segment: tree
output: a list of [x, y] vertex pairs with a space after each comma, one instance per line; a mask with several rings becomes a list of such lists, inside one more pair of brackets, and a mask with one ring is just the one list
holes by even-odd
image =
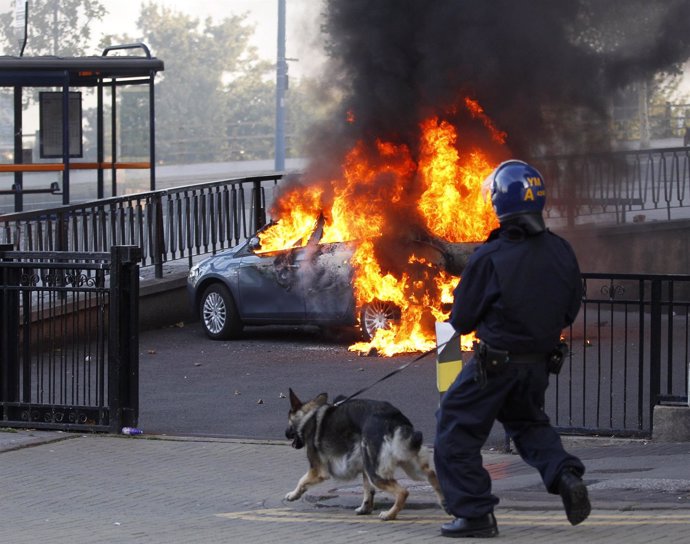
[[294, 83], [290, 79], [290, 87], [286, 95], [287, 102], [286, 106], [286, 156], [295, 158], [307, 156], [308, 140], [316, 124], [325, 122], [333, 117], [333, 110], [335, 101], [332, 96], [328, 99], [322, 96], [322, 90], [320, 82], [311, 78], [304, 78]]
[[[99, 49], [111, 45], [140, 42], [148, 45], [153, 54], [165, 62], [165, 70], [157, 76], [155, 92], [157, 158], [168, 163], [201, 162], [272, 158], [274, 151], [275, 127], [275, 66], [270, 62], [262, 61], [250, 43], [255, 29], [247, 22], [247, 14], [233, 15], [215, 23], [212, 19], [202, 20], [162, 6], [153, 1], [142, 2], [134, 35], [100, 35]], [[92, 40], [91, 23], [107, 14], [99, 0], [31, 0], [29, 17], [29, 37], [25, 55], [83, 56]], [[121, 153], [131, 158], [146, 156], [145, 143], [131, 136], [148, 133], [148, 120], [140, 115], [149, 97], [138, 88], [125, 86], [118, 89], [118, 116]], [[293, 81], [287, 96], [287, 155], [294, 156], [300, 152], [303, 132], [316, 112], [302, 90], [307, 87]], [[0, 43], [9, 54], [18, 54], [19, 49], [13, 31], [13, 12], [0, 15], [4, 30], [0, 32]], [[85, 108], [85, 152], [93, 153], [95, 112]], [[33, 95], [25, 95], [25, 106], [30, 103]], [[105, 115], [109, 116], [109, 105], [106, 100]]]
[[652, 138], [665, 138], [682, 135], [685, 125], [685, 111], [674, 112], [671, 103], [675, 101], [688, 101], [680, 89], [682, 77], [682, 64], [687, 58], [689, 47], [685, 21], [689, 10], [687, 2], [679, 0], [609, 0], [605, 3], [594, 0], [582, 0], [583, 8], [580, 13], [579, 32], [574, 38], [577, 42], [606, 58], [606, 77], [608, 84], [618, 89], [612, 96], [612, 125], [616, 136], [621, 139], [639, 139], [641, 147], [648, 147]]
[[204, 21], [158, 5], [154, 2], [147, 2], [142, 7], [137, 23], [140, 33], [139, 40], [128, 37], [106, 36], [103, 45], [136, 41], [145, 42], [155, 55], [165, 62], [165, 70], [161, 75], [156, 88], [157, 156], [165, 162], [203, 162], [219, 160], [265, 158], [273, 132], [273, 88], [271, 64], [260, 60], [255, 48], [249, 44], [254, 28], [246, 22], [246, 15], [234, 15], [215, 23], [209, 18]]
[[[30, 2], [28, 17], [28, 38], [24, 54], [28, 56], [48, 55], [67, 56], [80, 56], [85, 54], [92, 38], [91, 23], [104, 17], [107, 12], [100, 0], [34, 0]], [[18, 55], [21, 48], [16, 39], [13, 26], [14, 12], [0, 14], [0, 44], [7, 55]]]

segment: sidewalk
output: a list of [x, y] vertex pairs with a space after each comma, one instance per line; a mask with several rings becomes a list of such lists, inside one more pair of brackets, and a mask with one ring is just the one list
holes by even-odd
[[[369, 541], [400, 544], [449, 541], [439, 535], [439, 525], [449, 519], [436, 504], [429, 486], [402, 480], [412, 487], [407, 507], [395, 522], [383, 522], [372, 516], [356, 516], [352, 510], [359, 502], [360, 482], [323, 482], [294, 504], [282, 500], [307, 468], [306, 456], [283, 442], [153, 436], [132, 437], [31, 431], [0, 432], [0, 476], [2, 483], [2, 541], [12, 544], [109, 543], [279, 543], [286, 542], [342, 544]], [[565, 438], [567, 448], [584, 459], [593, 511], [588, 521], [572, 528], [565, 519], [559, 497], [544, 493], [538, 475], [515, 455], [486, 451], [484, 459], [501, 502], [496, 512], [502, 541], [514, 543], [685, 543], [690, 532], [690, 444], [654, 443], [636, 440], [579, 439]], [[382, 493], [377, 496], [377, 511], [390, 502]]]

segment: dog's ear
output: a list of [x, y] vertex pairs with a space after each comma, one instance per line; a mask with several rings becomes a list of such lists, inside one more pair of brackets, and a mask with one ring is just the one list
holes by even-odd
[[327, 403], [328, 401], [328, 397], [327, 393], [321, 393], [314, 399], [317, 405], [323, 405]]
[[291, 405], [291, 410], [295, 411], [299, 410], [302, 406], [303, 404], [290, 387], [289, 389], [289, 397]]

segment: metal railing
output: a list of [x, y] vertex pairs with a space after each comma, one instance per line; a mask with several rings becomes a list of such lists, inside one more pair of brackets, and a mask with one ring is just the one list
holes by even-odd
[[534, 159], [535, 165], [540, 169], [548, 184], [547, 217], [562, 219], [570, 226], [586, 221], [596, 220], [619, 223], [629, 222], [631, 216], [634, 222], [648, 219], [665, 220], [690, 217], [690, 148], [680, 147], [582, 155], [566, 155]]
[[687, 403], [690, 342], [690, 275], [584, 274], [585, 295], [578, 319], [568, 331], [571, 350], [567, 363], [557, 377], [553, 377], [547, 396], [546, 410], [555, 426], [565, 432], [629, 436], [650, 436], [653, 429], [652, 411], [655, 405], [661, 403]]
[[252, 234], [266, 222], [266, 210], [275, 189], [282, 175], [278, 174], [212, 182], [155, 191], [44, 210], [8, 214], [0, 217], [0, 243], [11, 244], [18, 251], [48, 251], [107, 252], [114, 245], [135, 245], [142, 249], [142, 267], [154, 265], [156, 278], [163, 277], [163, 263], [186, 258], [190, 267], [194, 256], [209, 253], [232, 247]]

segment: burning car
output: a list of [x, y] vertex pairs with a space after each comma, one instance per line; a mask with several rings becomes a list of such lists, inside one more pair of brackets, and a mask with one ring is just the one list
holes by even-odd
[[[436, 346], [435, 324], [448, 318], [453, 289], [472, 249], [498, 225], [489, 200], [485, 198], [481, 187], [497, 161], [467, 138], [459, 138], [455, 125], [435, 115], [420, 122], [418, 140], [413, 145], [377, 138], [373, 142], [359, 139], [333, 156], [323, 155], [304, 174], [284, 179], [274, 195], [269, 216], [277, 220], [239, 247], [205, 260], [190, 271], [189, 285], [192, 301], [210, 338], [226, 338], [238, 335], [244, 325], [275, 324], [316, 324], [326, 326], [359, 326], [365, 340], [349, 346], [352, 351], [388, 356], [429, 350]], [[488, 119], [474, 100], [463, 101], [464, 111], [500, 147], [506, 137]]]
[[[324, 220], [320, 220], [304, 245], [276, 251], [263, 251], [258, 235], [231, 249], [208, 258], [193, 266], [188, 277], [188, 290], [192, 307], [199, 317], [205, 334], [212, 339], [235, 339], [246, 325], [290, 324], [299, 325], [312, 324], [327, 327], [358, 327], [365, 341], [371, 339], [378, 329], [387, 329], [400, 319], [402, 308], [392, 300], [370, 299], [358, 305], [353, 289], [353, 272], [352, 258], [358, 244], [354, 242], [321, 243]], [[441, 270], [458, 275], [475, 244], [446, 244], [442, 241], [432, 239], [407, 241], [397, 240], [395, 244], [379, 244], [383, 247], [394, 247], [397, 255], [403, 249], [414, 252], [421, 273], [432, 274]], [[399, 259], [389, 258], [392, 264]], [[429, 313], [427, 318], [433, 320], [433, 316]]]

